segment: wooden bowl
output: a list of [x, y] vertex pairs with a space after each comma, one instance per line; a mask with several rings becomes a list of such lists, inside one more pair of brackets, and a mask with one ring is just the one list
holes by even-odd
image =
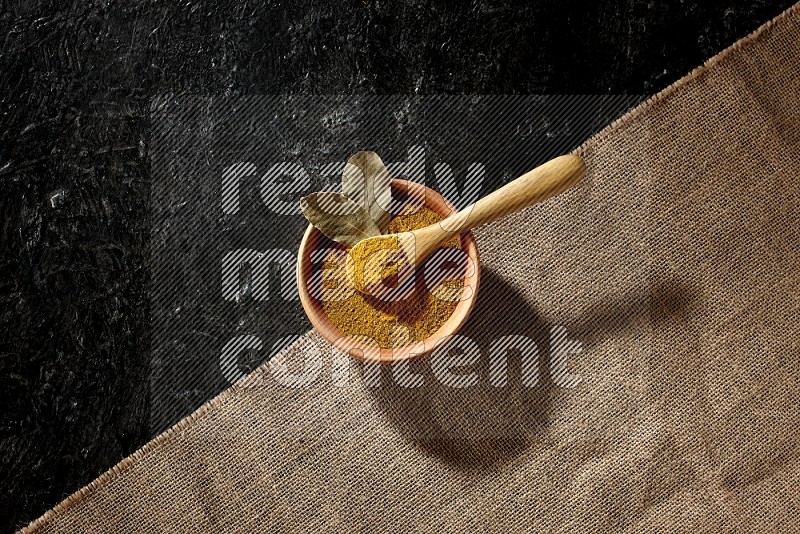
[[[362, 361], [389, 363], [417, 358], [427, 355], [450, 336], [457, 333], [468, 317], [474, 305], [479, 287], [480, 267], [477, 245], [471, 232], [467, 232], [459, 236], [461, 248], [466, 252], [474, 267], [464, 278], [464, 287], [470, 297], [458, 302], [452, 314], [437, 332], [429, 337], [411, 345], [392, 348], [383, 348], [366, 344], [349, 337], [329, 321], [320, 302], [309, 292], [309, 284], [313, 273], [312, 253], [319, 248], [343, 247], [329, 239], [310, 224], [301, 241], [298, 253], [297, 274], [297, 284], [301, 303], [314, 328], [327, 340], [340, 350]], [[400, 179], [393, 179], [391, 185], [393, 198], [402, 202], [408, 201], [422, 204], [441, 215], [446, 217], [456, 209], [437, 192], [423, 185]]]

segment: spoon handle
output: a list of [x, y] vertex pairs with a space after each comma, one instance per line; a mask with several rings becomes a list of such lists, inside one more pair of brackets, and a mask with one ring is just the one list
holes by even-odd
[[581, 158], [575, 155], [562, 155], [528, 172], [462, 210], [440, 221], [439, 226], [450, 234], [460, 233], [488, 223], [559, 194], [578, 182], [585, 174], [585, 165]]

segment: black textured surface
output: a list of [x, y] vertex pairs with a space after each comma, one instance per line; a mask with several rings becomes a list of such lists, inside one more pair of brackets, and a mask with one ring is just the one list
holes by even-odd
[[113, 5], [102, 2], [3, 2], [0, 17], [0, 265], [0, 531], [24, 525], [149, 439], [148, 241], [149, 217], [148, 112], [152, 96], [169, 92], [231, 95], [261, 93], [618, 93], [651, 94], [789, 6], [793, 2], [736, 1], [512, 2], [507, 0], [490, 5], [471, 2], [303, 2], [296, 5], [235, 2], [207, 5], [184, 2], [171, 4], [134, 0]]

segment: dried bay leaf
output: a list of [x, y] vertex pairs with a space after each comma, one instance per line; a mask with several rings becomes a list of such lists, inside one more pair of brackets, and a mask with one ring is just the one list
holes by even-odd
[[300, 202], [302, 211], [308, 221], [322, 232], [326, 236], [335, 241], [352, 247], [358, 242], [369, 237], [380, 235], [381, 231], [371, 217], [367, 210], [352, 200], [346, 194], [330, 192], [318, 192], [302, 198]]
[[391, 218], [391, 200], [390, 177], [386, 168], [380, 157], [375, 152], [367, 151], [361, 151], [350, 157], [346, 163], [342, 178], [342, 192], [359, 204], [367, 211], [381, 232], [385, 232]]

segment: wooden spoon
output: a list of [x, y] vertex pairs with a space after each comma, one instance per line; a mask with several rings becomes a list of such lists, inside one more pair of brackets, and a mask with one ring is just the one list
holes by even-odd
[[435, 224], [407, 232], [376, 236], [362, 240], [351, 249], [346, 265], [348, 277], [355, 288], [362, 292], [377, 295], [386, 290], [386, 280], [392, 276], [395, 280], [394, 286], [400, 284], [419, 265], [444, 242], [455, 235], [494, 221], [561, 193], [579, 181], [585, 175], [585, 165], [580, 157], [573, 155], [565, 155], [556, 158], [530, 171], [464, 209], [453, 214]]

